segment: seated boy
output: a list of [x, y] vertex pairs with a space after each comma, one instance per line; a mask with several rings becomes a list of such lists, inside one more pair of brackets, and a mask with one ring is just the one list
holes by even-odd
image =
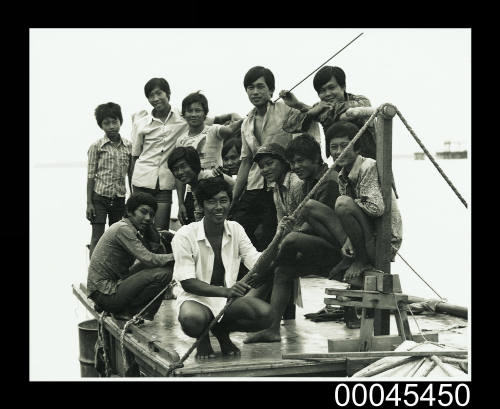
[[[183, 291], [178, 295], [177, 302], [179, 309], [178, 318], [184, 332], [190, 337], [198, 338], [224, 307], [228, 298], [236, 298], [224, 314], [221, 320], [213, 327], [212, 332], [219, 342], [223, 355], [237, 355], [240, 351], [230, 340], [229, 333], [235, 331], [257, 331], [269, 326], [271, 317], [269, 304], [257, 298], [243, 295], [251, 288], [248, 284], [236, 281], [241, 259], [250, 270], [260, 255], [250, 241], [242, 226], [236, 222], [226, 220], [230, 208], [232, 188], [222, 178], [209, 178], [200, 181], [194, 192], [198, 202], [203, 206], [204, 218], [200, 221], [182, 226], [176, 233], [172, 242], [173, 253], [175, 258], [174, 279], [181, 284]], [[204, 359], [215, 357], [208, 334], [198, 345], [196, 357]]]
[[174, 149], [169, 157], [167, 162], [170, 170], [179, 184], [183, 185], [187, 185], [191, 188], [186, 194], [184, 200], [184, 204], [186, 211], [184, 218], [179, 220], [183, 224], [188, 224], [194, 221], [200, 221], [203, 217], [203, 207], [197, 203], [196, 199], [191, 192], [197, 187], [200, 180], [216, 176], [224, 179], [232, 188], [235, 182], [231, 177], [224, 174], [220, 168], [208, 169], [202, 170], [200, 158], [198, 152], [191, 146], [184, 147], [182, 146]]
[[131, 181], [131, 142], [121, 137], [119, 131], [123, 120], [120, 105], [110, 102], [98, 106], [95, 110], [95, 118], [100, 128], [105, 132], [104, 136], [91, 145], [88, 151], [87, 194], [87, 203], [86, 216], [92, 226], [92, 234], [89, 248], [91, 257], [97, 243], [104, 232], [107, 217], [109, 226], [121, 219], [124, 214], [126, 189], [124, 176], [128, 175], [129, 188]]
[[[115, 318], [129, 319], [149, 303], [171, 281], [173, 258], [172, 254], [166, 254], [166, 249], [160, 238], [160, 233], [154, 228], [153, 219], [158, 206], [153, 196], [146, 193], [138, 192], [132, 194], [126, 202], [126, 216], [121, 220], [113, 224], [103, 235], [96, 246], [91, 258], [88, 271], [87, 287], [88, 297], [94, 301], [98, 310], [102, 310], [115, 314]], [[144, 318], [152, 321], [164, 298], [159, 297], [148, 309]]]
[[[335, 123], [327, 131], [325, 136], [329, 141], [329, 148], [335, 165], [342, 167], [339, 176], [339, 186], [340, 194], [335, 205], [335, 212], [341, 223], [347, 235], [347, 239], [342, 247], [342, 253], [347, 256], [352, 257], [354, 261], [344, 275], [344, 280], [349, 281], [360, 277], [363, 271], [373, 267], [375, 255], [375, 230], [374, 223], [377, 218], [384, 214], [384, 203], [375, 160], [361, 156], [356, 144], [345, 152], [340, 162], [338, 158], [359, 130], [358, 126], [350, 122], [342, 120]], [[391, 244], [393, 260], [402, 243], [402, 222], [394, 192], [391, 191], [391, 220], [392, 233]]]

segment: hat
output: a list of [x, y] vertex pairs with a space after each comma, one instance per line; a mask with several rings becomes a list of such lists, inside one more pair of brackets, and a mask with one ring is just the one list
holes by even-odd
[[253, 159], [254, 162], [258, 162], [263, 156], [268, 155], [283, 161], [283, 162], [287, 163], [285, 153], [285, 149], [280, 145], [276, 143], [272, 143], [259, 147]]

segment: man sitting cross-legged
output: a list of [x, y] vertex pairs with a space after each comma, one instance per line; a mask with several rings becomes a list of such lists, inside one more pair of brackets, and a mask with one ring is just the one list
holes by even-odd
[[[178, 295], [177, 302], [179, 309], [178, 318], [184, 332], [190, 337], [198, 338], [224, 307], [228, 299], [236, 298], [225, 312], [221, 320], [213, 327], [212, 332], [219, 342], [223, 355], [236, 355], [241, 351], [230, 341], [229, 333], [235, 331], [253, 332], [267, 328], [271, 323], [271, 314], [270, 305], [262, 300], [251, 296], [243, 296], [251, 287], [247, 284], [236, 281], [241, 259], [247, 268], [251, 269], [260, 255], [250, 241], [242, 226], [236, 222], [226, 220], [231, 202], [231, 189], [228, 183], [222, 179], [216, 177], [200, 180], [194, 192], [198, 203], [203, 207], [204, 215], [202, 220], [181, 227], [175, 234], [172, 245], [175, 262], [173, 277], [181, 284], [183, 291]], [[215, 357], [208, 334], [198, 345], [196, 357], [203, 359]]]

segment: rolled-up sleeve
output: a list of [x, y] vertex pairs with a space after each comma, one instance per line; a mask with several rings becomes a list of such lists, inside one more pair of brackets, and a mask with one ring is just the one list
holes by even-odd
[[180, 282], [184, 280], [196, 278], [196, 267], [191, 244], [188, 238], [178, 232], [175, 235], [172, 241], [172, 246], [175, 263], [174, 264], [173, 277], [176, 281]]
[[94, 179], [97, 171], [97, 156], [98, 148], [97, 144], [93, 143], [90, 147], [88, 151], [88, 167], [87, 178], [90, 179]]
[[244, 229], [241, 225], [238, 225], [238, 232], [239, 240], [238, 244], [239, 250], [240, 255], [245, 266], [250, 270], [254, 265], [260, 257], [261, 253], [257, 251], [248, 237]]
[[132, 152], [132, 156], [138, 156], [142, 153], [142, 149], [144, 140], [144, 133], [140, 132], [140, 128], [138, 123], [141, 119], [147, 115], [147, 111], [143, 110], [132, 115], [132, 129], [131, 134]]
[[373, 217], [378, 217], [383, 215], [385, 208], [377, 171], [376, 163], [374, 161], [373, 165], [366, 168], [361, 177], [359, 184], [359, 198], [354, 200], [357, 205], [361, 207], [364, 212]]
[[172, 260], [172, 254], [156, 254], [149, 251], [141, 242], [130, 228], [124, 226], [117, 230], [116, 237], [117, 241], [131, 254], [145, 265], [151, 267], [163, 266]]

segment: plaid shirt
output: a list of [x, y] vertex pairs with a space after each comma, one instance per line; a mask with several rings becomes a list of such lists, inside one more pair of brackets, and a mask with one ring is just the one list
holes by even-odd
[[91, 145], [88, 151], [88, 169], [87, 178], [95, 180], [94, 190], [97, 194], [111, 198], [116, 196], [125, 197], [126, 192], [125, 177], [128, 171], [131, 158], [131, 142], [124, 138], [120, 138], [119, 144], [115, 146], [106, 135]]

